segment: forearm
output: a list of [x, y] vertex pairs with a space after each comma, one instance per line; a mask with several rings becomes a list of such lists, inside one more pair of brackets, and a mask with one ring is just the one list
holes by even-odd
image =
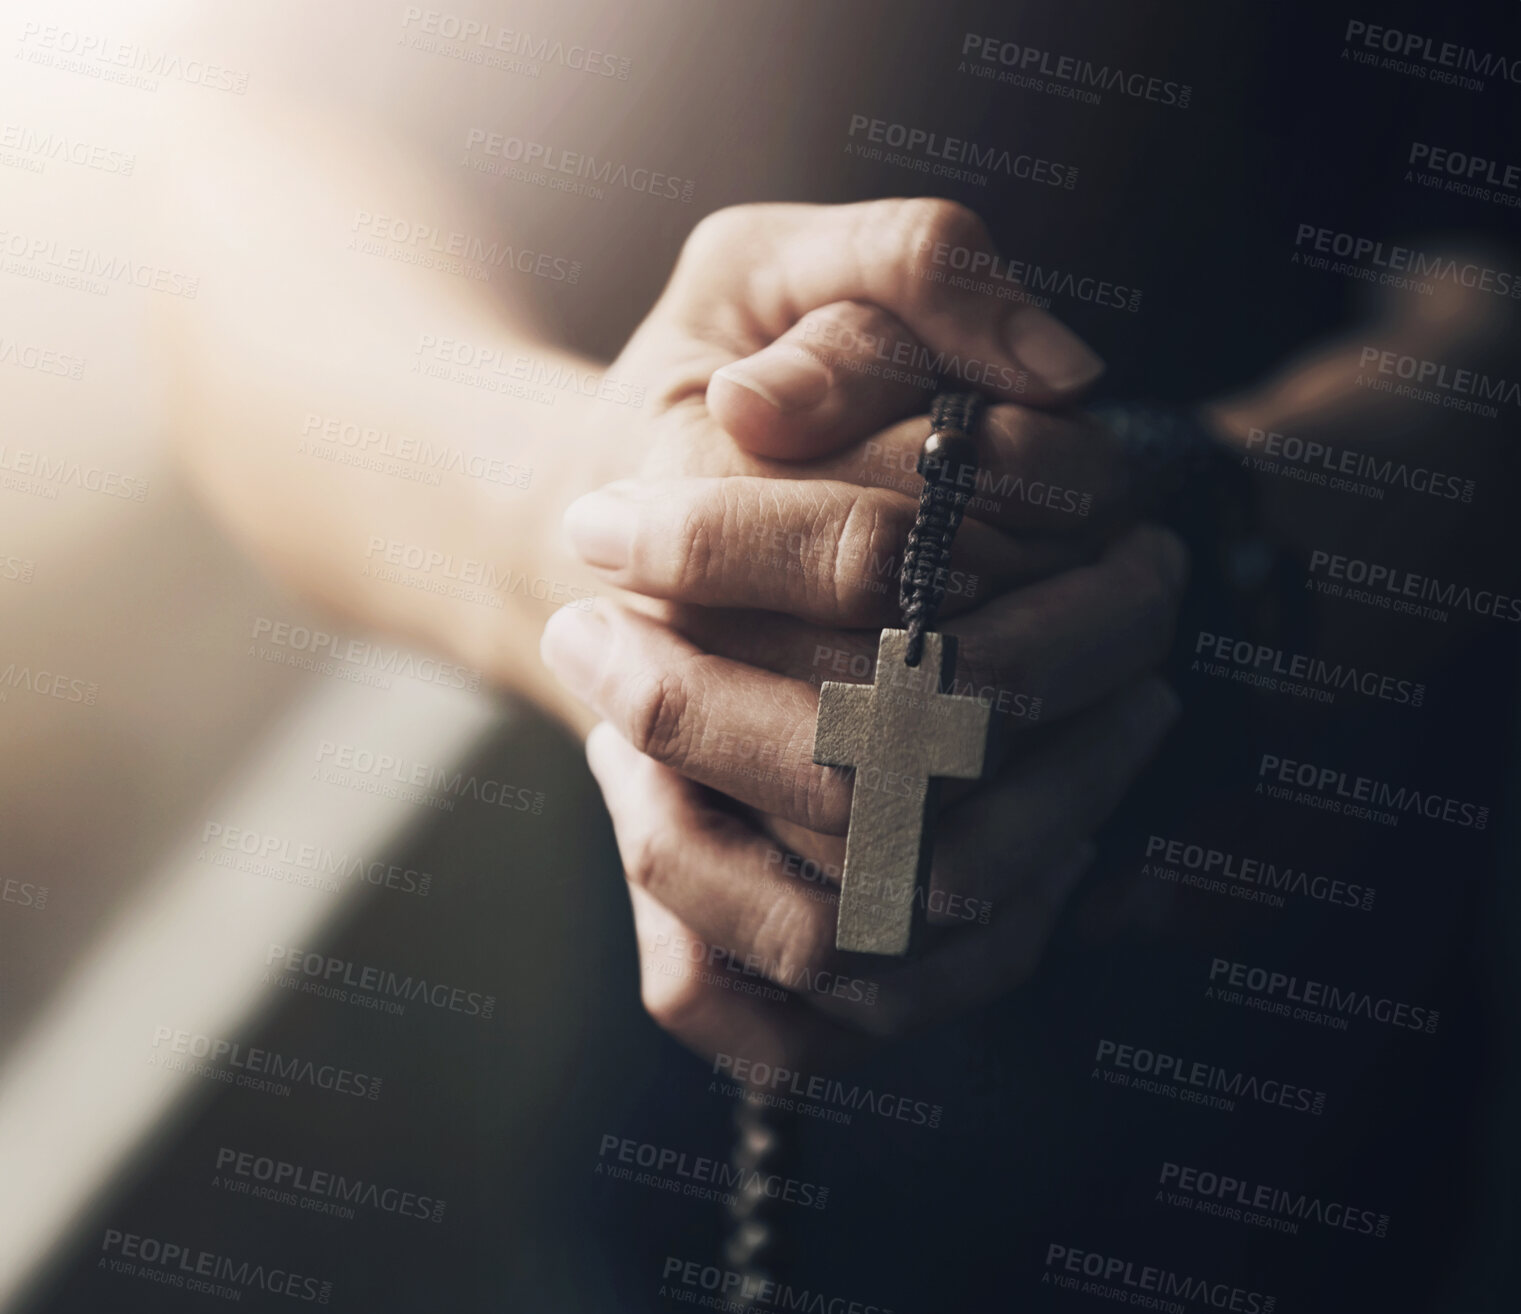
[[553, 609], [594, 589], [591, 577], [559, 552], [558, 517], [575, 481], [598, 477], [587, 401], [575, 385], [602, 372], [596, 363], [547, 345], [502, 300], [510, 263], [484, 281], [408, 263], [364, 251], [355, 216], [385, 213], [512, 243], [465, 208], [413, 162], [307, 118], [283, 132], [186, 142], [182, 180], [173, 199], [202, 280], [197, 299], [176, 305], [165, 326], [173, 429], [190, 476], [228, 526], [257, 556], [294, 585], [363, 624], [412, 636], [566, 714], [570, 707], [543, 674], [537, 655], [538, 634]]
[[[1460, 293], [1439, 317], [1398, 303], [1348, 336], [1318, 345], [1247, 390], [1203, 409], [1203, 419], [1226, 444], [1251, 487], [1258, 532], [1289, 553], [1303, 581], [1312, 580], [1312, 562], [1331, 553], [1514, 597], [1518, 578], [1515, 521], [1494, 491], [1507, 485], [1515, 462], [1505, 429], [1486, 419], [1413, 398], [1382, 368], [1389, 361], [1462, 361], [1468, 369], [1503, 377], [1516, 331], [1514, 308], [1485, 306], [1483, 293]], [[1371, 621], [1365, 609], [1319, 591], [1303, 594], [1331, 651], [1364, 650], [1387, 642], [1384, 623], [1396, 627], [1404, 659], [1417, 669], [1485, 627], [1482, 616], [1454, 613], [1452, 624], [1409, 629], [1398, 613], [1385, 613], [1383, 622]]]

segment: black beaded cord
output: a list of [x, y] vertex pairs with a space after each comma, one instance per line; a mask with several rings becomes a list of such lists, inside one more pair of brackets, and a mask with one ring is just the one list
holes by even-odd
[[782, 1202], [765, 1194], [764, 1183], [777, 1174], [793, 1175], [787, 1152], [793, 1143], [793, 1121], [797, 1116], [764, 1103], [748, 1091], [738, 1099], [734, 1112], [734, 1140], [729, 1160], [739, 1182], [727, 1203], [728, 1228], [723, 1253], [725, 1266], [743, 1277], [740, 1289], [728, 1295], [729, 1308], [737, 1310], [774, 1309], [774, 1305], [763, 1299], [768, 1284], [784, 1280], [792, 1258], [787, 1252]]
[[916, 667], [921, 659], [925, 634], [932, 629], [945, 594], [952, 543], [974, 491], [977, 466], [975, 428], [983, 404], [980, 396], [970, 392], [942, 391], [935, 396], [931, 412], [932, 431], [921, 452], [917, 468], [924, 479], [919, 510], [909, 535], [900, 578], [899, 604], [908, 638], [905, 657], [907, 666]]
[[[942, 390], [934, 399], [931, 412], [932, 429], [919, 458], [918, 469], [924, 480], [919, 510], [909, 535], [900, 578], [900, 607], [908, 634], [907, 665], [919, 665], [925, 634], [932, 629], [944, 595], [952, 542], [975, 490], [976, 444], [973, 436], [983, 403], [978, 394]], [[763, 1178], [791, 1168], [787, 1161], [798, 1131], [796, 1113], [785, 1113], [748, 1092], [736, 1102], [731, 1163], [742, 1185], [728, 1199], [724, 1263], [743, 1278], [740, 1290], [729, 1295], [729, 1307], [738, 1310], [772, 1309], [761, 1297], [789, 1268], [784, 1211], [779, 1200], [764, 1194]]]

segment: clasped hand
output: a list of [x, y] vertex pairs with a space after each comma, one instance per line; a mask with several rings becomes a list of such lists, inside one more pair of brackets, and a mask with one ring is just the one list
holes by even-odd
[[[948, 284], [936, 250], [992, 251], [989, 235], [971, 212], [943, 201], [895, 199], [848, 206], [750, 205], [714, 213], [693, 231], [664, 293], [609, 373], [647, 386], [641, 417], [589, 479], [609, 481], [571, 504], [564, 525], [574, 551], [616, 591], [589, 611], [565, 608], [550, 621], [541, 649], [547, 665], [599, 718], [586, 749], [615, 826], [635, 914], [645, 1006], [660, 1024], [694, 1050], [802, 1069], [846, 1061], [865, 1047], [993, 997], [1030, 973], [1067, 895], [1092, 858], [1091, 836], [1153, 753], [1178, 712], [1174, 694], [1151, 672], [1168, 651], [1187, 568], [1184, 548], [1172, 532], [1133, 519], [1123, 464], [1103, 428], [1069, 406], [1103, 368], [1091, 351], [1042, 309]], [[960, 643], [955, 688], [990, 705], [1004, 749], [977, 784], [944, 788], [924, 912], [934, 930], [924, 952], [906, 963], [834, 950], [836, 891], [851, 797], [851, 772], [811, 761], [820, 682], [871, 679], [880, 627], [897, 624], [897, 571], [922, 482], [914, 472], [937, 375], [985, 394], [976, 492], [956, 541], [940, 626]]]

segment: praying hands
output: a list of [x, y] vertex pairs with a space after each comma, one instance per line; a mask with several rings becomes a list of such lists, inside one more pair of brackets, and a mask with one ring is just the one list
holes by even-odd
[[[655, 1018], [686, 1044], [790, 1063], [834, 1059], [987, 999], [1028, 975], [1091, 851], [1089, 841], [1164, 737], [1178, 704], [1151, 672], [1167, 654], [1188, 566], [1178, 537], [1139, 518], [1138, 479], [1108, 429], [1072, 406], [1103, 365], [1055, 318], [1013, 296], [989, 296], [951, 278], [949, 253], [993, 253], [984, 225], [966, 208], [934, 199], [737, 207], [713, 213], [692, 230], [662, 294], [611, 366], [559, 346], [499, 289], [401, 262], [333, 261], [306, 235], [342, 229], [379, 194], [393, 211], [436, 214], [463, 232], [491, 227], [410, 160], [310, 113], [288, 137], [210, 119], [184, 122], [182, 190], [163, 211], [181, 221], [186, 262], [220, 271], [195, 300], [170, 307], [162, 324], [186, 386], [173, 390], [173, 427], [189, 477], [235, 537], [303, 592], [370, 628], [410, 637], [530, 700], [584, 736], [621, 845], [640, 940], [644, 999]], [[914, 469], [940, 383], [983, 395], [974, 494], [954, 543], [939, 626], [960, 645], [950, 689], [989, 708], [995, 743], [979, 783], [946, 781], [923, 911], [930, 943], [907, 964], [835, 951], [836, 904], [851, 797], [850, 772], [812, 760], [820, 684], [871, 681], [881, 627], [898, 625], [897, 574], [922, 483]], [[1391, 396], [1358, 384], [1369, 341], [1426, 359], [1484, 357], [1499, 311], [1447, 298], [1400, 306], [1366, 337], [1326, 343], [1200, 415], [1238, 462], [1282, 431], [1340, 450], [1378, 433], [1380, 452], [1416, 460], [1441, 438]], [[422, 439], [472, 468], [528, 470], [532, 485], [448, 475], [435, 487], [310, 459], [299, 442], [312, 419]], [[368, 568], [378, 543], [433, 559], [478, 561], [511, 585], [486, 600], [397, 583]], [[443, 344], [475, 361], [529, 361], [548, 377], [586, 382], [551, 397], [462, 385], [422, 356]], [[1270, 478], [1255, 489], [1262, 522], [1291, 551], [1307, 557], [1323, 530]], [[1374, 541], [1388, 521], [1371, 502], [1336, 508]], [[1346, 614], [1320, 617], [1333, 639]]]
[[[834, 1059], [992, 996], [1027, 976], [1091, 850], [1088, 838], [1114, 807], [1177, 715], [1174, 695], [1150, 672], [1167, 651], [1188, 566], [1181, 543], [1169, 530], [1131, 521], [1118, 453], [1096, 422], [1062, 409], [1102, 368], [1084, 346], [1040, 310], [949, 288], [924, 276], [936, 245], [992, 250], [977, 218], [948, 202], [886, 201], [843, 207], [757, 206], [718, 212], [693, 233], [666, 292], [609, 373], [643, 381], [655, 403], [632, 442], [635, 471], [570, 505], [564, 527], [580, 558], [623, 596], [555, 614], [543, 635], [544, 662], [598, 717], [587, 752], [614, 820], [640, 937], [643, 998], [654, 1018], [694, 1050], [739, 1052], [789, 1066]], [[921, 483], [913, 470], [937, 373], [994, 400], [981, 426], [978, 481], [948, 572], [944, 630], [960, 644], [953, 686], [991, 709], [1003, 750], [981, 783], [947, 790], [924, 906], [936, 937], [908, 964], [836, 951], [837, 888], [851, 803], [850, 775], [812, 760], [821, 681], [869, 679], [881, 627], [897, 625], [897, 572]], [[896, 360], [936, 362], [938, 371], [872, 368]]]

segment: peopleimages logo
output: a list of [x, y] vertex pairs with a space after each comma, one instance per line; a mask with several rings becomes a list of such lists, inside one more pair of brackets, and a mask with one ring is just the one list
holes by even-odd
[[663, 1265], [660, 1295], [686, 1303], [695, 1302], [697, 1290], [713, 1293], [700, 1302], [699, 1307], [711, 1309], [772, 1309], [780, 1311], [804, 1311], [808, 1314], [894, 1314], [890, 1307], [837, 1296], [829, 1297], [823, 1293], [746, 1273], [667, 1255]]
[[435, 443], [389, 430], [309, 412], [303, 420], [296, 451], [340, 465], [383, 473], [437, 487], [445, 473], [526, 490], [531, 484], [535, 468], [482, 452], [467, 452], [460, 447]]
[[1277, 1078], [1260, 1078], [1254, 1074], [1197, 1060], [1191, 1062], [1170, 1053], [1100, 1038], [1094, 1058], [1095, 1073], [1111, 1083], [1232, 1113], [1237, 1101], [1253, 1102], [1318, 1116], [1324, 1112], [1326, 1093]]
[[337, 851], [315, 844], [210, 819], [202, 827], [201, 842], [209, 850], [223, 850], [201, 855], [218, 865], [265, 874], [276, 864], [310, 874], [311, 879], [291, 882], [298, 884], [312, 884], [335, 893], [343, 887], [336, 881], [319, 881], [323, 875], [356, 881], [426, 897], [434, 880], [432, 874], [345, 850]]
[[93, 248], [62, 244], [56, 239], [32, 236], [11, 230], [0, 229], [0, 253], [26, 261], [40, 269], [46, 268], [57, 274], [74, 274], [99, 286], [112, 283], [122, 283], [142, 289], [193, 299], [198, 293], [198, 278], [170, 268], [99, 251]]
[[1386, 456], [1374, 456], [1314, 440], [1253, 427], [1248, 431], [1247, 454], [1242, 460], [1254, 469], [1276, 471], [1305, 482], [1321, 484], [1336, 490], [1375, 493], [1380, 501], [1386, 487], [1397, 487], [1446, 500], [1472, 502], [1475, 482]]
[[[601, 185], [620, 187], [657, 198], [691, 202], [697, 183], [645, 167], [630, 168], [626, 163], [602, 159], [583, 152], [567, 151], [561, 147], [475, 127], [467, 130], [464, 165], [478, 171], [530, 181], [541, 180], [552, 189], [602, 197]], [[489, 159], [475, 158], [471, 153], [478, 150]]]
[[[967, 33], [963, 38], [962, 57], [990, 64], [997, 64], [1023, 78], [1045, 78], [1072, 85], [1074, 99], [1090, 99], [1090, 103], [1097, 103], [1096, 91], [1107, 91], [1184, 110], [1191, 102], [1192, 86], [1160, 78], [1067, 55], [1055, 55], [1048, 51], [996, 37]], [[991, 70], [974, 69], [980, 76], [991, 76]], [[1009, 78], [1001, 78], [1018, 86], [1023, 83]]]
[[50, 497], [56, 497], [56, 487], [73, 487], [127, 500], [140, 501], [145, 499], [149, 486], [148, 480], [84, 464], [72, 457], [55, 457], [30, 449], [0, 444], [0, 472], [30, 477], [42, 481]]
[[642, 407], [647, 388], [559, 361], [546, 361], [525, 353], [512, 353], [500, 347], [422, 333], [415, 348], [412, 372], [439, 378], [465, 380], [477, 378], [495, 383], [488, 390], [511, 391], [510, 385], [538, 391], [532, 398], [552, 404], [557, 395], [566, 393], [615, 404]]
[[716, 944], [709, 944], [688, 936], [673, 936], [666, 931], [655, 934], [646, 952], [650, 958], [664, 957], [677, 969], [683, 964], [711, 970], [710, 974], [715, 982], [730, 973], [778, 984], [788, 990], [821, 994], [874, 1006], [879, 996], [879, 983], [867, 979], [848, 977], [826, 968], [811, 968], [806, 962], [792, 965], [751, 952], [742, 956], [732, 950]]
[[[546, 797], [544, 793], [493, 779], [485, 779], [437, 764], [414, 762], [387, 752], [377, 752], [363, 747], [322, 740], [315, 759], [320, 764], [315, 778], [340, 785], [356, 779], [369, 780], [376, 786], [365, 791], [414, 800], [445, 795], [541, 815]], [[450, 805], [440, 810], [452, 810], [451, 798], [441, 800]]]
[[[1369, 777], [1351, 776], [1344, 770], [1263, 753], [1260, 760], [1256, 792], [1281, 801], [1292, 801], [1349, 816], [1396, 825], [1401, 814], [1415, 814], [1462, 828], [1486, 830], [1490, 808], [1405, 785], [1395, 785]], [[1294, 795], [1292, 787], [1296, 787], [1302, 792]], [[1267, 779], [1278, 783], [1264, 784]]]
[[385, 1001], [421, 1002], [435, 1008], [490, 1020], [494, 1013], [495, 997], [407, 975], [330, 956], [270, 943], [266, 955], [266, 965], [280, 964], [275, 973], [277, 979], [287, 974], [317, 981], [330, 992], [336, 992], [342, 1002], [348, 1002], [349, 991], [375, 997], [377, 1003]]
[[537, 252], [454, 230], [441, 233], [437, 226], [358, 209], [350, 229], [359, 238], [392, 243], [402, 248], [495, 269], [509, 268], [524, 274], [573, 285], [579, 281], [582, 265], [580, 261], [546, 252]]
[[[1273, 1314], [1277, 1298], [1230, 1284], [1179, 1273], [1159, 1266], [1137, 1264], [1133, 1261], [1052, 1242], [1046, 1251], [1044, 1283], [1077, 1290], [1081, 1293], [1119, 1301], [1143, 1308], [1158, 1308], [1159, 1304], [1138, 1294], [1143, 1293], [1176, 1301], [1192, 1301], [1233, 1314]], [[1054, 1269], [1088, 1278], [1088, 1282], [1078, 1285], [1075, 1279], [1052, 1274]]]
[[32, 882], [7, 878], [0, 882], [0, 902], [11, 903], [21, 907], [30, 907], [42, 911], [47, 905], [51, 889], [47, 886], [40, 886]]
[[[1179, 883], [1221, 893], [1227, 885], [1233, 893], [1241, 886], [1248, 890], [1298, 895], [1326, 903], [1366, 911], [1373, 906], [1375, 891], [1372, 887], [1321, 876], [1311, 876], [1306, 870], [1283, 867], [1255, 857], [1243, 857], [1211, 846], [1153, 834], [1146, 838], [1144, 874], [1161, 876], [1172, 874], [1162, 869], [1171, 866], [1180, 869]], [[1283, 906], [1283, 900], [1277, 899], [1274, 906]]]
[[336, 1093], [374, 1100], [379, 1097], [382, 1078], [260, 1048], [166, 1026], [155, 1027], [152, 1044], [155, 1051], [167, 1045], [168, 1055], [150, 1055], [150, 1062], [171, 1071], [183, 1071], [233, 1085], [288, 1096], [291, 1088], [279, 1083], [292, 1082]]
[[8, 689], [23, 689], [35, 695], [92, 707], [96, 705], [99, 689], [98, 684], [58, 673], [10, 662], [0, 672], [0, 702], [7, 701]]
[[449, 688], [476, 692], [480, 689], [482, 677], [479, 671], [429, 656], [416, 654], [404, 649], [334, 634], [320, 629], [260, 616], [253, 619], [250, 639], [318, 659], [324, 659], [386, 674], [394, 674]]
[[1507, 164], [1469, 153], [1414, 140], [1406, 164], [1446, 175], [1450, 179], [1474, 186], [1481, 181], [1486, 187], [1513, 192], [1521, 190], [1521, 165]]
[[1234, 681], [1274, 691], [1293, 692], [1317, 702], [1332, 703], [1337, 691], [1349, 690], [1370, 698], [1419, 708], [1424, 702], [1425, 685], [1353, 666], [1296, 653], [1201, 630], [1196, 637], [1194, 653], [1214, 660], [1201, 663], [1207, 674], [1221, 673], [1215, 666], [1226, 668]]
[[[1509, 270], [1498, 270], [1447, 255], [1433, 254], [1409, 247], [1309, 223], [1300, 223], [1296, 229], [1294, 263], [1305, 263], [1311, 268], [1330, 268], [1327, 257], [1334, 256], [1361, 267], [1358, 277], [1409, 290], [1423, 279], [1445, 282], [1502, 297], [1521, 298], [1521, 279]], [[1375, 274], [1374, 268], [1386, 271], [1382, 277]], [[1352, 272], [1342, 268], [1334, 272]]]
[[23, 124], [6, 122], [0, 125], [0, 148], [20, 151], [38, 162], [40, 172], [44, 163], [60, 161], [102, 172], [130, 176], [135, 168], [135, 155], [70, 137], [61, 131], [39, 131]]
[[1484, 588], [1476, 589], [1386, 564], [1364, 560], [1316, 548], [1311, 551], [1306, 587], [1313, 585], [1323, 596], [1340, 597], [1423, 619], [1447, 621], [1446, 607], [1512, 623], [1521, 623], [1521, 598]]
[[307, 1302], [330, 1303], [332, 1282], [305, 1276], [284, 1267], [244, 1260], [240, 1262], [224, 1255], [115, 1228], [106, 1228], [100, 1250], [113, 1258], [102, 1258], [101, 1266], [107, 1271], [235, 1301], [240, 1300], [244, 1290], [256, 1290]]
[[1490, 52], [1481, 53], [1473, 48], [1448, 41], [1438, 42], [1429, 36], [1350, 18], [1344, 33], [1345, 45], [1398, 57], [1402, 61], [1415, 61], [1422, 75], [1438, 80], [1437, 73], [1455, 69], [1457, 73], [1497, 77], [1521, 85], [1521, 59], [1509, 58]]
[[[934, 176], [986, 181], [985, 176], [971, 171], [981, 170], [1044, 185], [1073, 189], [1077, 184], [1078, 168], [1025, 153], [1016, 154], [1001, 146], [985, 145], [926, 129], [855, 113], [850, 116], [846, 153], [860, 154], [867, 159], [882, 159], [889, 163], [904, 164]], [[904, 156], [889, 156], [871, 147], [884, 146], [905, 152]]]
[[[975, 386], [994, 384], [1010, 392], [1023, 392], [1026, 383], [1024, 372], [1015, 370], [1006, 364], [969, 357], [964, 360], [954, 352], [933, 352], [923, 344], [910, 339], [861, 332], [832, 320], [803, 320], [802, 338], [816, 348], [821, 346], [846, 354], [846, 359], [827, 361], [830, 366], [864, 372], [875, 372], [863, 367], [873, 364], [898, 367], [926, 376], [932, 385], [937, 375], [946, 375]], [[890, 374], [884, 376], [912, 380], [912, 374], [905, 372], [901, 376]]]
[[[1381, 1239], [1387, 1236], [1389, 1215], [1269, 1185], [1255, 1185], [1244, 1179], [1165, 1161], [1161, 1166], [1159, 1184], [1194, 1197], [1194, 1209], [1268, 1226], [1274, 1230], [1297, 1232], [1300, 1222], [1314, 1222], [1330, 1228], [1349, 1231]], [[1255, 1219], [1246, 1217], [1243, 1211], [1260, 1215]]]
[[[1036, 479], [1027, 481], [1024, 474], [1001, 473], [995, 478], [993, 472], [981, 466], [975, 471], [962, 467], [944, 481], [970, 493], [968, 509], [1001, 514], [1012, 501], [1084, 518], [1090, 515], [1094, 500], [1092, 493]], [[916, 497], [923, 482], [917, 471], [917, 454], [885, 445], [876, 439], [867, 440], [864, 451], [866, 458], [883, 467], [887, 474], [868, 473], [865, 480], [875, 486], [891, 487]], [[897, 562], [895, 554], [880, 554], [885, 561]], [[963, 572], [945, 572], [942, 567], [942, 574], [959, 577]]]
[[923, 270], [921, 275], [1006, 299], [1035, 302], [1048, 307], [1052, 296], [1061, 296], [1099, 306], [1135, 313], [1139, 311], [1143, 292], [1113, 282], [1068, 271], [1056, 266], [1002, 256], [989, 251], [927, 240], [921, 242], [917, 252], [936, 268]]
[[0, 336], [0, 364], [7, 364], [18, 368], [77, 381], [82, 379], [86, 361], [82, 357]]
[[[1422, 390], [1436, 393], [1443, 405], [1453, 409], [1471, 409], [1481, 403], [1497, 401], [1521, 407], [1521, 382], [1496, 379], [1482, 372], [1448, 365], [1372, 346], [1364, 346], [1360, 351], [1359, 369], [1373, 369], [1380, 376], [1408, 381], [1417, 396]], [[1407, 395], [1397, 388], [1393, 395]], [[1477, 399], [1477, 403], [1469, 403], [1469, 397]]]
[[348, 1177], [330, 1170], [314, 1169], [256, 1153], [224, 1146], [217, 1149], [215, 1164], [218, 1177], [227, 1177], [226, 1185], [237, 1192], [283, 1204], [293, 1204], [306, 1211], [353, 1219], [356, 1205], [399, 1216], [442, 1223], [446, 1202], [406, 1190]]
[[940, 1126], [942, 1106], [885, 1091], [880, 1092], [820, 1075], [809, 1075], [784, 1067], [720, 1052], [714, 1056], [712, 1073], [745, 1084], [745, 1097], [828, 1121], [850, 1123], [852, 1111], [864, 1111], [883, 1118], [933, 1128]]
[[580, 44], [563, 42], [453, 13], [409, 5], [404, 12], [401, 25], [407, 37], [414, 35], [408, 29], [415, 28], [427, 37], [456, 43], [467, 52], [467, 62], [487, 62], [471, 56], [487, 53], [506, 54], [530, 61], [535, 73], [539, 64], [554, 64], [575, 71], [625, 81], [629, 79], [631, 67], [630, 59], [599, 51]]
[[[596, 1173], [701, 1199], [727, 1200], [732, 1192], [753, 1200], [761, 1196], [819, 1210], [826, 1208], [830, 1188], [753, 1168], [744, 1168], [723, 1160], [605, 1133], [601, 1135]], [[634, 1167], [650, 1171], [635, 1174]]]
[[29, 61], [98, 77], [103, 81], [117, 82], [147, 90], [157, 90], [157, 78], [243, 95], [247, 92], [249, 73], [169, 51], [121, 41], [109, 35], [82, 32], [72, 28], [29, 21], [24, 24], [18, 44], [28, 52]]
[[[1211, 960], [1206, 996], [1222, 997], [1227, 1002], [1241, 1002], [1257, 1010], [1296, 1017], [1305, 1009], [1326, 1009], [1328, 1021], [1343, 1019], [1335, 1029], [1345, 1029], [1345, 1018], [1361, 1018], [1397, 1028], [1435, 1034], [1441, 1011], [1372, 995], [1367, 991], [1301, 978], [1296, 975], [1217, 957]], [[1251, 997], [1247, 999], [1231, 999], [1226, 987]], [[1302, 1009], [1290, 1009], [1289, 1004], [1302, 1005]], [[1312, 1016], [1300, 1020], [1321, 1020]]]

